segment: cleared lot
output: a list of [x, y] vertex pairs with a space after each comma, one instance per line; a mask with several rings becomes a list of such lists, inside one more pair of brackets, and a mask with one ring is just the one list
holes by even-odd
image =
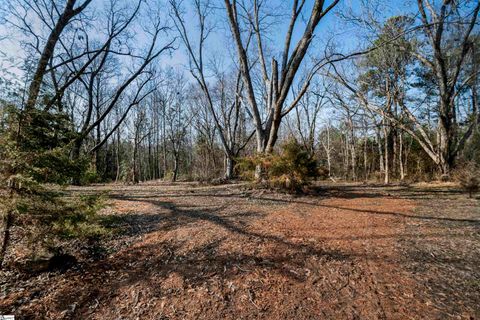
[[106, 251], [95, 258], [82, 260], [73, 268], [63, 273], [49, 273], [27, 278], [10, 277], [2, 280], [1, 312], [27, 318], [106, 319], [338, 319], [399, 319], [478, 318], [480, 314], [480, 204], [479, 199], [469, 199], [451, 187], [428, 186], [392, 187], [353, 185], [320, 185], [316, 194], [298, 197], [268, 191], [250, 190], [244, 185], [206, 186], [190, 183], [169, 184], [156, 183], [131, 186], [107, 185], [70, 189], [74, 193], [96, 193], [108, 191], [110, 205], [103, 213], [120, 217], [121, 232], [102, 243]]

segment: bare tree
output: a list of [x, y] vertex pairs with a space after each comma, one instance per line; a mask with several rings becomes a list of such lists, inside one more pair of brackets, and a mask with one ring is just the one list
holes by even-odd
[[336, 150], [335, 149], [332, 143], [331, 134], [331, 123], [330, 119], [328, 119], [326, 124], [324, 130], [321, 131], [319, 139], [323, 149], [324, 149], [326, 156], [328, 175], [329, 178], [333, 179], [334, 175], [332, 173], [332, 152]]
[[[310, 15], [301, 37], [293, 47], [292, 44], [292, 37], [294, 29], [304, 8], [305, 1], [293, 0], [289, 26], [285, 37], [285, 41], [281, 56], [280, 71], [276, 59], [272, 57], [270, 74], [267, 69], [267, 62], [264, 52], [260, 14], [264, 1], [254, 0], [252, 10], [240, 15], [237, 1], [224, 0], [230, 27], [235, 43], [247, 97], [252, 113], [256, 131], [257, 153], [272, 152], [278, 137], [278, 133], [282, 119], [286, 115], [295, 107], [308, 88], [311, 77], [307, 77], [302, 88], [290, 104], [286, 104], [287, 99], [296, 74], [307, 52], [313, 38], [314, 32], [320, 21], [338, 2], [338, 0], [333, 1], [328, 7], [324, 8], [324, 0], [315, 0]], [[266, 89], [266, 103], [267, 117], [265, 121], [262, 119], [259, 106], [259, 99], [254, 89], [251, 62], [247, 53], [247, 47], [242, 38], [241, 29], [241, 16], [246, 16], [255, 33], [258, 50], [258, 57], [261, 66], [263, 82]], [[256, 175], [258, 179], [260, 173], [258, 167]], [[242, 1], [241, 9], [246, 9]]]
[[186, 145], [186, 141], [196, 110], [199, 106], [189, 94], [192, 86], [185, 81], [185, 76], [180, 72], [171, 70], [169, 73], [170, 80], [166, 83], [162, 91], [163, 98], [165, 105], [165, 132], [168, 149], [173, 160], [172, 177], [174, 183], [177, 179], [179, 174], [181, 157]]
[[226, 157], [225, 179], [231, 179], [234, 175], [235, 160], [248, 141], [237, 134], [241, 105], [242, 101], [241, 96], [243, 89], [239, 73], [234, 92], [228, 92], [233, 96], [228, 103], [224, 96], [226, 92], [224, 86], [224, 75], [217, 70], [217, 78], [220, 85], [221, 94], [219, 111], [216, 107], [212, 91], [205, 75], [205, 68], [204, 47], [210, 33], [212, 32], [213, 26], [208, 24], [207, 19], [211, 13], [212, 9], [210, 1], [193, 0], [195, 14], [198, 21], [199, 37], [196, 49], [187, 30], [182, 11], [181, 5], [182, 1], [170, 0], [172, 10], [172, 14], [175, 26], [185, 47], [189, 57], [190, 72], [195, 79], [205, 95], [205, 100], [210, 112]]
[[[472, 53], [472, 32], [476, 23], [480, 9], [480, 2], [474, 1], [473, 10], [465, 18], [459, 15], [456, 1], [443, 0], [437, 10], [428, 0], [418, 0], [417, 3], [429, 51], [423, 53], [419, 51], [415, 53], [415, 57], [426, 67], [430, 70], [435, 79], [439, 94], [438, 109], [439, 149], [436, 161], [444, 174], [449, 174], [458, 153], [463, 147], [466, 140], [472, 131], [468, 129], [462, 137], [458, 138], [456, 103], [456, 99], [461, 90], [469, 81], [477, 76], [475, 72], [462, 79], [461, 74], [464, 68], [467, 55]], [[453, 42], [448, 38], [447, 25], [459, 25]], [[451, 55], [453, 48], [459, 48], [459, 53]], [[475, 126], [476, 118], [470, 123], [471, 127]], [[454, 19], [462, 20], [459, 24], [455, 23]]]
[[88, 80], [81, 79], [88, 94], [86, 116], [75, 140], [73, 155], [78, 158], [83, 141], [91, 131], [98, 127], [107, 116], [117, 105], [121, 100], [125, 100], [128, 97], [124, 94], [135, 84], [135, 88], [130, 97], [131, 97], [127, 107], [117, 123], [110, 132], [106, 134], [104, 138], [97, 143], [89, 152], [94, 152], [100, 148], [111, 136], [126, 117], [131, 108], [137, 105], [155, 90], [147, 85], [154, 79], [155, 73], [150, 67], [152, 63], [156, 59], [164, 52], [172, 49], [173, 40], [169, 40], [165, 45], [159, 47], [161, 33], [165, 31], [166, 27], [161, 25], [160, 21], [157, 21], [151, 34], [151, 40], [144, 56], [133, 56], [134, 60], [138, 61], [136, 68], [118, 84], [110, 97], [105, 97], [105, 105], [94, 121], [92, 116], [94, 111], [95, 101], [93, 91], [96, 77], [101, 76], [101, 71], [105, 65], [106, 58], [110, 51], [105, 52], [100, 63], [87, 74]]
[[[57, 6], [56, 2], [52, 0], [49, 4], [57, 15], [56, 20], [44, 45], [37, 63], [34, 74], [29, 86], [27, 100], [26, 98], [25, 111], [27, 112], [31, 111], [36, 105], [43, 79], [46, 73], [47, 67], [54, 54], [54, 51], [63, 31], [72, 20], [76, 16], [83, 12], [92, 1], [93, 0], [85, 0], [82, 2], [75, 0], [67, 0], [62, 11]], [[37, 13], [39, 17], [43, 17], [41, 5], [36, 1], [22, 0], [11, 6], [20, 5], [29, 10], [31, 10]], [[26, 23], [21, 27], [31, 30], [30, 25]], [[25, 23], [25, 16], [19, 19]], [[17, 12], [15, 8], [13, 12]], [[40, 41], [37, 36], [37, 41]]]
[[311, 86], [299, 101], [298, 106], [295, 110], [294, 115], [295, 129], [293, 131], [299, 136], [302, 143], [312, 158], [314, 157], [318, 146], [318, 123], [320, 119], [320, 113], [328, 102], [327, 95], [327, 91], [325, 87], [322, 88], [318, 82]]

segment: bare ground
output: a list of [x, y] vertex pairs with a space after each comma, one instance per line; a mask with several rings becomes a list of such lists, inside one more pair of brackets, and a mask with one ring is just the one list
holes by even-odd
[[319, 188], [318, 194], [298, 197], [266, 191], [250, 190], [241, 185], [203, 186], [193, 183], [157, 183], [132, 186], [107, 185], [70, 189], [74, 193], [94, 193], [108, 191], [112, 206], [103, 213], [122, 217], [122, 233], [104, 241], [105, 253], [96, 253], [96, 257], [81, 260], [77, 266], [63, 273], [45, 273], [27, 278], [10, 271], [1, 274], [0, 314], [15, 314], [20, 319], [392, 319], [479, 319], [480, 312], [480, 200], [466, 197], [453, 188], [436, 186], [390, 187], [355, 185], [325, 185]]

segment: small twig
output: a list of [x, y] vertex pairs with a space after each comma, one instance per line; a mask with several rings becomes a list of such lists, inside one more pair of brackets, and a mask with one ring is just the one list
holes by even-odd
[[251, 289], [246, 290], [248, 291], [249, 299], [252, 304], [258, 309], [260, 310], [261, 309], [253, 300], [253, 296], [251, 292]]
[[95, 310], [98, 306], [99, 304], [99, 300], [95, 298], [95, 305], [90, 307], [90, 309]]
[[244, 269], [239, 266], [240, 265], [234, 264], [234, 266], [238, 268], [240, 270], [246, 272], [250, 272], [251, 270]]
[[173, 253], [168, 247], [167, 250], [169, 253], [169, 255], [167, 259], [166, 258], [166, 263], [168, 263], [172, 257], [173, 255]]

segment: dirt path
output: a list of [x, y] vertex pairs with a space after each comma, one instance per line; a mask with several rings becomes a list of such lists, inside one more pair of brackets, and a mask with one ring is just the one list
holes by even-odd
[[[432, 297], [410, 267], [412, 263], [407, 255], [404, 240], [410, 231], [409, 222], [415, 215], [416, 202], [388, 192], [361, 188], [328, 191], [320, 196], [298, 197], [244, 190], [237, 186], [202, 187], [192, 184], [174, 186], [162, 185], [124, 187], [110, 190], [114, 214], [122, 215], [128, 231], [111, 242], [114, 250], [107, 257], [61, 274], [39, 279], [38, 289], [25, 298], [25, 292], [11, 291], [0, 306], [26, 317], [56, 319], [325, 319], [436, 319], [445, 316], [432, 301]], [[458, 313], [459, 317], [475, 317], [478, 310], [473, 307], [466, 313]], [[111, 186], [78, 189], [82, 192], [109, 190]]]

